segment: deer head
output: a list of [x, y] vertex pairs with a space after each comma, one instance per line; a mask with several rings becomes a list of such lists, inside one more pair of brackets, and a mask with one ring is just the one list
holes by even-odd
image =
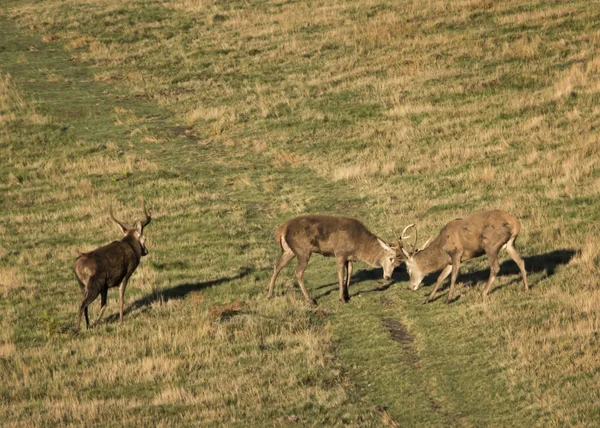
[[384, 250], [385, 254], [379, 259], [379, 263], [384, 270], [383, 276], [385, 280], [389, 280], [392, 276], [393, 272], [396, 267], [400, 265], [401, 261], [399, 257], [401, 247], [400, 245], [396, 246], [387, 243], [378, 238], [377, 237], [378, 242]]
[[[417, 248], [418, 231], [415, 224], [410, 224], [403, 229], [401, 236], [401, 238], [397, 238], [401, 252], [400, 256], [401, 260], [405, 262], [410, 279], [410, 286], [412, 290], [416, 291], [419, 287], [425, 275], [425, 274], [419, 267], [415, 260], [415, 256], [420, 252], [426, 249], [429, 245], [433, 237], [430, 237], [421, 247]], [[407, 244], [411, 246], [408, 251], [403, 247], [403, 242], [407, 241], [410, 236], [405, 236], [406, 231], [411, 228], [414, 228], [415, 233], [415, 237], [412, 244]]]
[[146, 210], [145, 202], [142, 198], [142, 208], [145, 219], [141, 221], [137, 219], [133, 226], [126, 223], [115, 218], [113, 213], [112, 204], [109, 209], [109, 214], [112, 220], [118, 224], [125, 237], [129, 236], [139, 243], [141, 248], [141, 255], [144, 256], [148, 254], [148, 251], [145, 245], [145, 238], [143, 232], [144, 227], [148, 225], [151, 221], [151, 217]]

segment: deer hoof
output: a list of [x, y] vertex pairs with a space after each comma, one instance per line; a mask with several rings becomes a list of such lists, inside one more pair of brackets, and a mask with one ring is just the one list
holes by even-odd
[[339, 301], [342, 303], [347, 303], [349, 299], [345, 297], [344, 298], [340, 298]]
[[423, 303], [423, 305], [425, 305], [429, 303], [429, 298], [427, 298]]

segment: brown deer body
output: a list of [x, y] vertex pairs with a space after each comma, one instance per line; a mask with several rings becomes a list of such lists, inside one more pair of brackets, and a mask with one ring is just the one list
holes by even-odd
[[336, 258], [339, 285], [340, 301], [345, 302], [349, 299], [348, 287], [350, 283], [354, 261], [361, 260], [375, 267], [383, 267], [385, 280], [391, 278], [394, 268], [400, 264], [399, 255], [399, 248], [393, 247], [383, 241], [370, 232], [360, 221], [351, 218], [321, 215], [307, 215], [291, 219], [276, 229], [275, 234], [275, 241], [280, 245], [283, 252], [275, 267], [270, 283], [268, 297], [272, 297], [276, 279], [281, 269], [287, 265], [293, 258], [297, 257], [296, 277], [303, 294], [307, 302], [314, 303], [305, 287], [303, 276], [309, 260], [313, 253]]
[[413, 290], [417, 290], [426, 274], [439, 270], [441, 271], [434, 288], [426, 303], [433, 299], [440, 285], [448, 275], [452, 274], [449, 292], [445, 303], [451, 301], [456, 280], [461, 262], [487, 254], [490, 267], [490, 275], [487, 283], [483, 291], [483, 297], [487, 296], [491, 285], [499, 271], [498, 252], [505, 247], [509, 255], [519, 267], [525, 288], [528, 291], [528, 286], [524, 262], [515, 247], [515, 241], [520, 231], [521, 226], [519, 220], [512, 215], [500, 210], [478, 212], [467, 217], [450, 221], [441, 231], [437, 238], [422, 249], [416, 250], [416, 239], [411, 254], [402, 248], [404, 258], [410, 278], [410, 285]]
[[75, 327], [75, 333], [79, 330], [82, 314], [85, 314], [86, 328], [90, 327], [88, 312], [88, 306], [101, 294], [101, 311], [96, 323], [99, 322], [106, 307], [108, 289], [119, 286], [120, 296], [120, 321], [123, 322], [123, 309], [124, 293], [129, 279], [139, 264], [141, 257], [147, 255], [148, 251], [145, 246], [145, 238], [143, 234], [143, 228], [149, 223], [151, 219], [146, 210], [144, 201], [142, 205], [145, 217], [145, 221], [138, 221], [132, 226], [118, 220], [114, 217], [111, 207], [110, 212], [110, 218], [119, 225], [124, 235], [120, 241], [115, 241], [92, 251], [80, 255], [74, 262], [73, 269], [81, 289], [82, 300], [79, 306], [78, 317]]

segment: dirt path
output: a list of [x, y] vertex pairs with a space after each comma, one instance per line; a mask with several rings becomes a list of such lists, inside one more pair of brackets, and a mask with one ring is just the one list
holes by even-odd
[[[402, 347], [402, 357], [413, 370], [418, 371], [422, 370], [422, 364], [420, 355], [414, 345], [415, 338], [408, 330], [408, 328], [401, 321], [389, 318], [383, 318], [382, 322], [385, 327], [390, 333], [390, 339], [399, 343]], [[420, 386], [420, 392], [426, 399], [432, 411], [440, 413], [449, 426], [460, 426], [460, 416], [452, 414], [443, 409], [442, 405], [438, 399], [432, 393], [428, 384], [425, 373], [419, 373], [423, 377], [423, 381]]]

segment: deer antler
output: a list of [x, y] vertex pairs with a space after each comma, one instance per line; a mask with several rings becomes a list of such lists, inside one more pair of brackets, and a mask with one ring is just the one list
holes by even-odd
[[433, 234], [425, 243], [424, 245], [420, 247], [417, 251], [422, 251], [427, 248], [427, 247], [431, 241], [433, 237]]
[[150, 223], [151, 219], [151, 217], [146, 210], [145, 201], [146, 200], [142, 199], [142, 207], [145, 218], [141, 223], [142, 229]]
[[112, 203], [109, 208], [109, 214], [112, 220], [116, 222], [121, 227], [123, 231], [130, 229], [133, 227], [124, 222], [120, 221], [114, 217], [112, 205]]
[[401, 240], [403, 240], [408, 238], [411, 236], [404, 236], [405, 232], [410, 228], [415, 226], [415, 224], [411, 224], [407, 226], [403, 229], [401, 236]]
[[414, 227], [415, 231], [415, 235], [414, 242], [412, 247], [413, 253], [411, 254], [415, 255], [418, 250], [417, 251], [418, 234], [418, 230], [415, 225]]
[[405, 240], [411, 237], [409, 236], [405, 236], [405, 232], [410, 228], [412, 227], [415, 228], [415, 238], [414, 243], [410, 246], [412, 247], [410, 253], [410, 255], [414, 254], [416, 249], [417, 231], [415, 224], [414, 223], [405, 227], [403, 231], [402, 230], [401, 240]]

